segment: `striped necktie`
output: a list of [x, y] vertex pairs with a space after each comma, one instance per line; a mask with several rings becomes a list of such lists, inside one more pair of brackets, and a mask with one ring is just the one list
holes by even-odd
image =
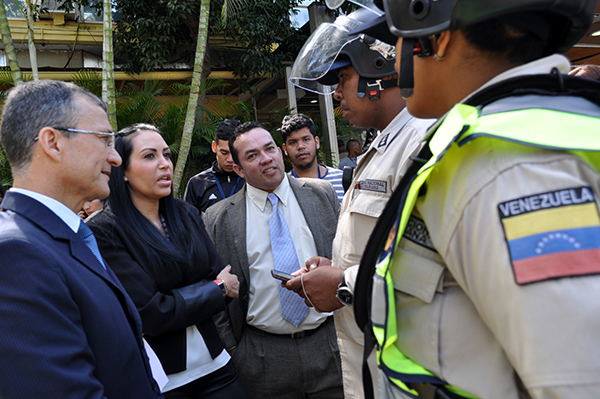
[[101, 255], [98, 247], [97, 242], [90, 228], [81, 220], [77, 234], [91, 251], [106, 271], [106, 267]]
[[[267, 196], [272, 205], [272, 211], [269, 217], [269, 222], [272, 251], [275, 269], [287, 273], [291, 273], [298, 270], [300, 266], [296, 252], [289, 229], [282, 214], [278, 208], [279, 198], [273, 193], [269, 193]], [[305, 304], [304, 299], [294, 292], [282, 287], [278, 284], [280, 304], [282, 317], [296, 327], [305, 319], [309, 312], [309, 307]]]

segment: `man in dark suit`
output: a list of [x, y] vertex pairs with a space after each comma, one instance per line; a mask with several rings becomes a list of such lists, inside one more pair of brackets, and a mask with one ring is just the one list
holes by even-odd
[[0, 140], [10, 162], [14, 179], [13, 188], [7, 192], [1, 205], [0, 226], [0, 389], [5, 399], [24, 398], [163, 398], [151, 374], [141, 335], [141, 322], [135, 307], [117, 279], [100, 257], [94, 237], [76, 214], [87, 200], [108, 197], [108, 184], [111, 166], [119, 166], [122, 160], [114, 149], [114, 137], [104, 103], [91, 93], [70, 83], [44, 80], [26, 83], [11, 90], [4, 106], [0, 131]]
[[239, 297], [228, 306], [228, 319], [221, 327], [221, 332], [227, 349], [235, 353], [233, 357], [239, 375], [252, 396], [256, 398], [343, 398], [340, 363], [334, 326], [330, 314], [324, 314], [306, 306], [298, 295], [299, 303], [291, 303], [280, 283], [271, 276], [271, 269], [292, 272], [299, 269], [312, 254], [330, 254], [337, 222], [339, 203], [334, 190], [329, 182], [316, 179], [290, 179], [285, 173], [282, 154], [268, 131], [256, 122], [248, 122], [239, 126], [228, 143], [235, 163], [234, 170], [247, 181], [246, 187], [235, 195], [212, 206], [207, 212], [206, 225], [219, 253], [225, 262], [231, 265], [240, 282]]

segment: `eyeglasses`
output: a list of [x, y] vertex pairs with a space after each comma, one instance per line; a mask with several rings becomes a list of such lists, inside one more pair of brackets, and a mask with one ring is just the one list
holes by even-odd
[[[110, 148], [114, 148], [114, 142], [115, 132], [104, 132], [84, 130], [79, 129], [69, 128], [54, 127], [52, 128], [60, 131], [64, 131], [68, 132], [77, 133], [92, 134], [102, 136], [106, 136], [105, 144]], [[38, 137], [34, 138], [37, 142]]]

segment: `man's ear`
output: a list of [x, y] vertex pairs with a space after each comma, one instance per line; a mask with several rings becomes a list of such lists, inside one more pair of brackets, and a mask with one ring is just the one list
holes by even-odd
[[240, 177], [245, 179], [245, 175], [242, 168], [238, 165], [234, 163], [233, 168], [233, 169], [237, 175], [238, 174]]
[[286, 144], [284, 143], [282, 143], [283, 153], [284, 151], [285, 155], [289, 157], [289, 155], [287, 151]]
[[212, 141], [212, 146], [211, 144], [212, 151], [213, 153], [217, 153], [217, 145], [215, 141]]
[[38, 137], [37, 142], [40, 147], [45, 154], [52, 159], [60, 162], [66, 143], [68, 139], [65, 135], [59, 133], [57, 130], [50, 127], [43, 127], [38, 133]]
[[316, 147], [317, 151], [320, 147], [320, 140], [318, 136], [315, 136]]

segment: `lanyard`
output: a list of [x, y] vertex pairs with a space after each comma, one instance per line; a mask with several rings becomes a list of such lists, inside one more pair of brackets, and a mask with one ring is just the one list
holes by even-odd
[[[293, 168], [291, 172], [293, 177], [298, 178], [298, 176]], [[321, 179], [322, 179], [320, 171], [320, 165], [318, 165], [318, 178]]]
[[234, 194], [234, 193], [241, 178], [238, 176], [237, 180], [229, 195], [227, 196], [226, 197], [223, 189], [220, 183], [218, 178], [214, 172], [214, 171], [211, 167], [211, 172], [212, 172], [215, 179], [216, 184], [222, 197], [222, 199], [224, 199]]

